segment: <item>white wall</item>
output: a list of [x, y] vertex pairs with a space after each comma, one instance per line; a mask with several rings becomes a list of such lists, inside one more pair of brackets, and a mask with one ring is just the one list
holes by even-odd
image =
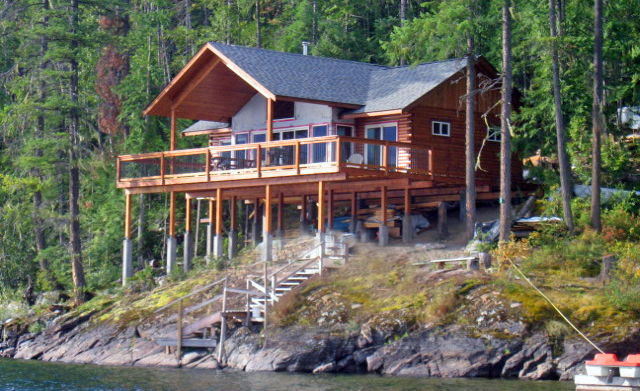
[[[274, 130], [280, 129], [337, 122], [342, 123], [353, 123], [353, 120], [340, 120], [338, 116], [339, 110], [326, 105], [299, 102], [295, 102], [295, 119], [273, 121]], [[232, 128], [234, 133], [253, 131], [264, 131], [266, 128], [266, 98], [259, 94], [255, 94], [252, 98], [232, 119]]]

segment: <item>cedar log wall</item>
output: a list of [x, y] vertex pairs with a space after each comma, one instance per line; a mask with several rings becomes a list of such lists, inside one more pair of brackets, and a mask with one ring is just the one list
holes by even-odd
[[[466, 86], [464, 75], [460, 73], [455, 75], [412, 105], [401, 115], [362, 118], [357, 121], [356, 136], [364, 138], [365, 134], [364, 130], [367, 125], [388, 122], [398, 122], [398, 142], [409, 142], [419, 145], [431, 146], [433, 150], [433, 170], [436, 175], [444, 175], [459, 179], [463, 184], [465, 172], [465, 100], [460, 100], [466, 93]], [[500, 106], [493, 106], [500, 100], [500, 91], [491, 91], [477, 96], [476, 100], [475, 131], [475, 147], [476, 155], [482, 150], [479, 168], [476, 172], [478, 184], [488, 184], [495, 188], [499, 188], [500, 143], [492, 141], [483, 142], [487, 134], [487, 125], [482, 116], [488, 109], [493, 108], [487, 118], [488, 123], [499, 128], [500, 124], [499, 112]], [[514, 155], [512, 159], [512, 183], [515, 188], [522, 184], [522, 165], [520, 159]], [[432, 135], [432, 121], [450, 122], [450, 137]]]

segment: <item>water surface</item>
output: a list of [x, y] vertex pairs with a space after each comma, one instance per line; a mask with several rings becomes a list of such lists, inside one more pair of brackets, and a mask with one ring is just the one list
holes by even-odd
[[393, 378], [370, 375], [315, 375], [276, 373], [252, 373], [188, 369], [165, 369], [76, 365], [0, 359], [0, 390], [5, 391], [60, 391], [121, 391], [125, 390], [148, 391], [322, 391], [484, 391], [563, 391], [576, 390], [572, 382], [541, 382], [471, 379], [449, 379]]

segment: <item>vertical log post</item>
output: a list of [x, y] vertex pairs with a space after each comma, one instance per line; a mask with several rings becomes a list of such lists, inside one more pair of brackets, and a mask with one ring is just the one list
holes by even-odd
[[272, 190], [271, 185], [265, 185], [265, 197], [263, 229], [263, 243], [262, 260], [268, 263], [272, 261], [273, 257], [272, 250], [273, 243], [272, 230]]
[[387, 210], [388, 206], [387, 191], [387, 186], [381, 186], [380, 191], [380, 201], [381, 215], [381, 219], [378, 232], [379, 246], [387, 246], [389, 239], [389, 231], [387, 225]]
[[254, 199], [253, 213], [252, 230], [251, 234], [252, 242], [253, 247], [257, 247], [259, 239], [258, 238], [259, 234], [258, 230], [259, 218], [259, 210], [260, 202], [259, 198]]
[[183, 269], [185, 273], [190, 270], [193, 251], [191, 232], [192, 218], [191, 219], [192, 211], [192, 202], [191, 198], [185, 197], [185, 231], [184, 238], [183, 261]]
[[215, 216], [215, 232], [213, 254], [214, 258], [222, 258], [224, 254], [223, 224], [223, 205], [222, 188], [216, 189]]
[[234, 258], [237, 252], [238, 245], [237, 218], [237, 196], [233, 195], [229, 201], [230, 227], [228, 241], [228, 258], [230, 259]]
[[407, 186], [404, 190], [404, 213], [402, 223], [402, 238], [404, 243], [408, 242], [412, 240], [414, 236], [414, 231], [411, 214], [411, 205], [410, 190]]
[[438, 204], [438, 233], [439, 239], [443, 239], [448, 236], [447, 217], [447, 210], [445, 201]]
[[334, 191], [335, 190], [331, 189], [328, 192], [328, 225], [327, 223], [329, 231], [330, 230], [334, 228]]
[[125, 196], [125, 220], [123, 246], [122, 283], [123, 287], [127, 285], [127, 279], [133, 277], [133, 244], [131, 239], [132, 201], [132, 195], [127, 193]]
[[278, 202], [277, 228], [276, 237], [282, 239], [284, 235], [284, 194], [285, 193], [281, 192], [279, 193]]
[[357, 191], [356, 193], [355, 191], [351, 193], [351, 215], [350, 232], [352, 233], [356, 233], [358, 209]]
[[206, 250], [207, 264], [209, 264], [211, 260], [212, 254], [213, 245], [214, 225], [214, 203], [212, 199], [209, 199], [208, 204], [208, 220], [207, 229], [206, 236], [207, 234], [206, 241]]
[[170, 192], [170, 200], [169, 223], [169, 237], [167, 243], [167, 254], [166, 271], [167, 275], [171, 274], [175, 270], [176, 264], [177, 245], [176, 234], [176, 219], [175, 221], [176, 213], [176, 192]]
[[322, 234], [324, 231], [324, 217], [325, 219], [324, 210], [324, 197], [325, 185], [323, 181], [318, 182], [318, 204], [317, 211], [318, 217], [317, 228], [318, 232]]
[[266, 117], [266, 141], [269, 142], [273, 141], [273, 115], [274, 101], [271, 99], [267, 98]]

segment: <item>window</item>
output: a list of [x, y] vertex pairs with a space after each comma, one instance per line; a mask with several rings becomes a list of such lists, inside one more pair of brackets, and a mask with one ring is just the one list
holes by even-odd
[[[313, 143], [312, 146], [312, 163], [322, 163], [327, 161], [327, 143]], [[322, 137], [328, 135], [328, 125], [321, 125], [319, 126], [313, 126], [312, 131], [312, 137]]]
[[294, 101], [275, 101], [274, 108], [274, 114], [273, 120], [288, 119], [295, 118], [294, 105]]
[[[365, 137], [369, 139], [388, 141], [397, 141], [397, 125], [393, 123], [370, 125], [365, 128]], [[381, 166], [385, 163], [382, 160], [384, 146], [380, 145], [368, 144], [365, 150], [365, 163], [368, 165], [374, 165]], [[397, 147], [389, 147], [388, 152], [389, 153], [388, 162], [390, 166], [395, 166], [397, 159]]]
[[[247, 144], [249, 139], [249, 135], [246, 133], [242, 133], [244, 134], [239, 134], [235, 135], [235, 145], [238, 145]], [[236, 151], [235, 152], [235, 157], [239, 159], [246, 159], [246, 151], [244, 150], [238, 150]]]
[[450, 137], [450, 122], [432, 121], [432, 133], [433, 135]]
[[496, 127], [491, 127], [487, 128], [487, 139], [488, 141], [501, 142], [501, 132], [500, 128]]

